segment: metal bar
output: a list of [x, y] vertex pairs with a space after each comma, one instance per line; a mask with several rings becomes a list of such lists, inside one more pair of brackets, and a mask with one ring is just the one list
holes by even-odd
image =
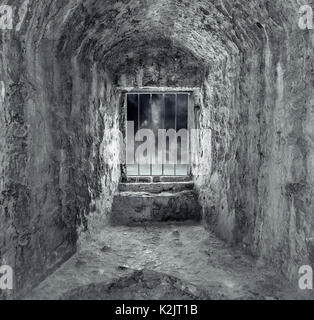
[[[124, 138], [126, 144], [127, 142], [127, 125], [128, 121], [127, 116], [128, 116], [127, 112], [128, 106], [128, 96], [127, 92], [124, 96], [123, 111], [124, 117], [123, 121], [125, 122], [124, 124], [125, 136]], [[126, 177], [128, 176], [128, 172], [127, 155], [127, 148], [125, 148], [125, 158], [124, 162], [126, 173]]]
[[[191, 175], [191, 162], [192, 158], [191, 141], [191, 131], [190, 114], [190, 108], [191, 106], [190, 97], [188, 94], [188, 100], [187, 117], [187, 129], [189, 133], [188, 137], [189, 141], [189, 164], [187, 164], [187, 175]], [[193, 122], [195, 122], [195, 115], [193, 112], [194, 116]]]
[[[161, 95], [163, 96], [162, 102], [163, 114], [162, 113], [163, 117], [163, 129], [165, 129], [165, 94]], [[162, 151], [162, 176], [164, 176], [164, 165], [165, 167], [164, 160], [164, 148]]]
[[[138, 110], [138, 130], [140, 130], [140, 94], [137, 94], [137, 98]], [[140, 176], [140, 165], [138, 162], [138, 176]]]
[[[152, 124], [152, 94], [150, 94], [150, 118], [151, 118], [150, 120]], [[152, 160], [151, 158], [150, 160], [150, 175], [152, 176], [153, 169]]]
[[161, 93], [178, 93], [180, 92], [185, 93], [183, 92], [191, 93], [197, 90], [200, 90], [200, 88], [194, 87], [145, 87], [119, 87], [116, 89], [125, 93]]
[[[177, 103], [178, 101], [177, 94], [175, 94], [175, 131], [177, 134], [177, 106], [178, 108]], [[177, 169], [177, 165], [175, 162], [174, 167], [174, 176], [176, 176]], [[176, 159], [178, 156], [178, 151], [176, 147], [177, 154], [176, 155]], [[178, 141], [176, 138], [176, 143], [178, 147]]]

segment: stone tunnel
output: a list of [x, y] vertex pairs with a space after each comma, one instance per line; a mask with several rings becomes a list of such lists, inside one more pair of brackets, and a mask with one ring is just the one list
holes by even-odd
[[[314, 30], [299, 28], [300, 5], [314, 6], [314, 1], [278, 0], [120, 0], [116, 1], [98, 0], [1, 0], [0, 4], [11, 8], [12, 25], [1, 30], [0, 49], [0, 264], [11, 265], [14, 271], [14, 296], [21, 298], [72, 260], [78, 253], [84, 235], [97, 232], [93, 222], [97, 216], [106, 231], [110, 226], [110, 218], [115, 207], [123, 208], [124, 218], [132, 211], [132, 201], [119, 198], [127, 190], [124, 167], [116, 164], [123, 155], [125, 146], [116, 132], [123, 127], [126, 90], [147, 90], [151, 88], [185, 90], [189, 89], [196, 127], [210, 133], [197, 136], [202, 147], [196, 153], [197, 165], [191, 167], [191, 180], [173, 182], [135, 181], [138, 188], [151, 188], [149, 197], [157, 197], [158, 188], [180, 187], [181, 182], [193, 193], [193, 199], [183, 200], [179, 194], [179, 201], [195, 202], [190, 210], [195, 210], [204, 236], [214, 237], [224, 250], [245, 252], [256, 265], [268, 268], [290, 284], [295, 284], [301, 265], [314, 265], [314, 141]], [[117, 237], [127, 229], [118, 225]], [[109, 256], [103, 258], [103, 265], [112, 263]], [[206, 242], [205, 246], [209, 251], [212, 243]], [[147, 208], [153, 204], [147, 200]]]

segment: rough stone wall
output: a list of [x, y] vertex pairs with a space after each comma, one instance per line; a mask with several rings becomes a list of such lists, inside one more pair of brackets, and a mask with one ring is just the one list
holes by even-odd
[[[21, 44], [18, 38], [14, 35], [1, 31], [1, 56], [0, 60], [1, 90], [0, 112], [1, 142], [1, 157], [0, 168], [1, 173], [0, 192], [0, 260], [1, 264], [7, 264], [12, 266], [22, 265], [24, 259], [23, 254], [25, 246], [29, 238], [29, 233], [27, 227], [30, 216], [30, 188], [27, 182], [27, 177], [25, 172], [28, 160], [28, 130], [27, 115], [25, 111], [25, 102], [28, 92], [29, 86], [25, 79], [26, 64], [21, 53]], [[16, 66], [12, 69], [11, 63]]]
[[200, 154], [200, 172], [206, 172], [206, 163], [211, 160], [212, 173], [205, 175], [197, 175], [196, 181], [199, 187], [204, 217], [207, 225], [223, 238], [233, 244], [240, 244], [264, 262], [271, 263], [291, 279], [297, 277], [299, 266], [313, 262], [313, 223], [312, 219], [313, 207], [313, 89], [313, 36], [311, 32], [298, 29], [298, 9], [301, 4], [285, 8], [281, 7], [281, 14], [275, 11], [282, 4], [278, 1], [272, 4], [265, 2], [264, 15], [257, 14], [256, 19], [260, 32], [257, 41], [253, 44], [248, 41], [242, 43], [239, 51], [211, 73], [213, 77], [205, 82], [202, 91], [202, 113], [200, 121], [203, 128], [212, 128], [212, 140], [211, 153]]
[[1, 154], [1, 169], [3, 173], [1, 185], [1, 238], [0, 249], [2, 261], [14, 267], [15, 292], [22, 292], [38, 282], [75, 252], [79, 227], [86, 230], [88, 213], [100, 207], [104, 211], [110, 207], [111, 198], [119, 179], [120, 171], [114, 158], [119, 156], [119, 143], [113, 149], [107, 146], [112, 142], [104, 134], [105, 130], [118, 127], [118, 97], [104, 68], [88, 56], [81, 56], [76, 52], [68, 52], [64, 54], [59, 50], [54, 27], [44, 29], [49, 18], [42, 16], [49, 12], [43, 3], [39, 5], [37, 13], [35, 1], [28, 9], [28, 20], [19, 33], [13, 30], [2, 32], [5, 42], [2, 46], [1, 79], [5, 84], [6, 96], [1, 102], [2, 149], [6, 152]]
[[[34, 55], [42, 55], [44, 49], [44, 62], [38, 60], [36, 70], [34, 88], [40, 87], [39, 80], [45, 89], [34, 98], [36, 115], [30, 113], [31, 149], [29, 153], [30, 163], [27, 169], [28, 181], [31, 191], [31, 215], [37, 224], [38, 236], [30, 231], [30, 241], [38, 241], [38, 248], [29, 244], [25, 252], [29, 257], [28, 262], [22, 265], [24, 272], [30, 271], [18, 282], [32, 284], [28, 279], [32, 277], [35, 281], [43, 274], [43, 270], [50, 271], [75, 251], [78, 234], [78, 228], [87, 229], [87, 215], [100, 207], [104, 214], [110, 206], [111, 197], [119, 180], [118, 162], [114, 158], [119, 156], [119, 147], [118, 140], [112, 149], [113, 140], [103, 134], [118, 126], [117, 98], [108, 75], [92, 61], [75, 56], [59, 56], [53, 44], [47, 42]], [[35, 266], [39, 267], [38, 276], [34, 271]], [[18, 269], [17, 274], [22, 274]], [[41, 72], [37, 73], [41, 66]], [[106, 161], [111, 158], [112, 162]]]
[[291, 277], [297, 264], [313, 260], [312, 238], [313, 186], [313, 34], [309, 31], [302, 31], [297, 28], [298, 7], [306, 2], [291, 0], [210, 0], [113, 1], [95, 0], [39, 1], [1, 0], [0, 4], [5, 3], [14, 6], [14, 30], [1, 30], [0, 57], [0, 169], [1, 173], [0, 192], [0, 255], [2, 260], [14, 266], [16, 273], [16, 286], [18, 290], [37, 282], [50, 271], [74, 252], [78, 225], [86, 227], [86, 214], [96, 209], [109, 208], [119, 176], [119, 169], [108, 163], [107, 159], [119, 156], [119, 146], [102, 133], [108, 128], [118, 128], [120, 98], [116, 85], [187, 85], [200, 83], [200, 127], [212, 129], [211, 143], [205, 139], [199, 168], [194, 168], [206, 224], [228, 241], [245, 245], [251, 252], [265, 260], [270, 256], [273, 263]]
[[[117, 8], [111, 10], [100, 1], [93, 3], [88, 1], [61, 3], [57, 1], [36, 2], [6, 1], [17, 9], [24, 4], [25, 14], [21, 22], [18, 15], [14, 16], [14, 29], [2, 31], [1, 84], [1, 135], [1, 148], [7, 150], [1, 154], [1, 169], [3, 173], [1, 184], [1, 242], [0, 250], [2, 261], [15, 267], [15, 292], [23, 292], [39, 281], [75, 252], [79, 229], [87, 229], [87, 214], [96, 211], [105, 214], [110, 208], [120, 175], [120, 168], [116, 165], [120, 156], [119, 136], [109, 129], [119, 129], [121, 94], [115, 89], [119, 85], [176, 85], [185, 86], [199, 82], [202, 76], [197, 59], [191, 57], [191, 53], [176, 49], [168, 50], [173, 42], [158, 36], [156, 41], [147, 35], [144, 40], [140, 37], [130, 37], [123, 46], [114, 46], [129, 33], [128, 27], [116, 25], [112, 20], [119, 10], [126, 10], [125, 4], [109, 4]], [[133, 26], [136, 13], [119, 18]], [[133, 39], [138, 45], [125, 56], [124, 52]], [[129, 6], [134, 10], [142, 11], [141, 3], [135, 2]], [[107, 23], [108, 33], [100, 27]], [[122, 29], [116, 35], [111, 29]]]
[[259, 122], [263, 140], [259, 143], [260, 153], [259, 178], [257, 188], [259, 204], [253, 232], [254, 250], [267, 261], [281, 267], [283, 272], [291, 278], [297, 277], [298, 268], [302, 265], [313, 262], [312, 241], [313, 235], [313, 129], [313, 55], [313, 32], [297, 30], [296, 25], [292, 24], [266, 41], [264, 50], [265, 54], [265, 84], [264, 108], [261, 112], [263, 122]]

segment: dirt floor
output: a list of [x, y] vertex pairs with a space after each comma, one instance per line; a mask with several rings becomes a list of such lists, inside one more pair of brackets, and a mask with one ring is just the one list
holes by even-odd
[[[99, 231], [85, 234], [77, 254], [73, 257], [28, 295], [26, 299], [58, 299], [67, 297], [81, 299], [95, 298], [95, 294], [91, 295], [86, 295], [83, 290], [90, 285], [108, 286], [104, 299], [111, 299], [109, 288], [120, 279], [131, 278], [135, 270], [145, 270], [145, 272], [155, 272], [165, 274], [205, 292], [207, 299], [291, 299], [304, 298], [297, 285], [289, 284], [279, 275], [257, 265], [253, 259], [243, 254], [239, 249], [231, 248], [204, 229], [201, 225], [193, 223], [156, 223], [144, 226], [98, 226]], [[134, 292], [134, 276], [133, 278], [133, 287], [129, 289], [129, 295], [124, 295], [124, 298], [142, 298], [151, 299], [164, 298], [164, 296], [155, 293], [138, 296]], [[174, 296], [166, 298], [180, 299], [183, 295], [177, 294], [178, 290], [172, 290]], [[129, 282], [125, 282], [126, 292]], [[112, 293], [112, 298], [117, 298], [116, 294]], [[152, 273], [156, 282], [156, 273]], [[143, 273], [139, 278], [143, 277]]]

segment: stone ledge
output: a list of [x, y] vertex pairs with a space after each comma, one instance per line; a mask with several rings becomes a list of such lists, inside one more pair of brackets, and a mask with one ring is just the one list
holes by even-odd
[[193, 190], [194, 188], [194, 183], [192, 182], [162, 182], [160, 183], [121, 183], [119, 186], [119, 191], [122, 192], [130, 191], [133, 192], [142, 192], [159, 193], [167, 191], [172, 192], [178, 192], [186, 190]]
[[194, 190], [185, 190], [178, 192], [167, 192], [153, 193], [145, 191], [140, 192], [128, 191], [120, 192], [114, 196], [113, 207], [110, 218], [111, 223], [116, 224], [128, 224], [151, 221], [167, 221], [171, 220], [176, 221], [194, 220], [199, 221], [201, 217], [201, 209], [198, 202], [196, 194]]

